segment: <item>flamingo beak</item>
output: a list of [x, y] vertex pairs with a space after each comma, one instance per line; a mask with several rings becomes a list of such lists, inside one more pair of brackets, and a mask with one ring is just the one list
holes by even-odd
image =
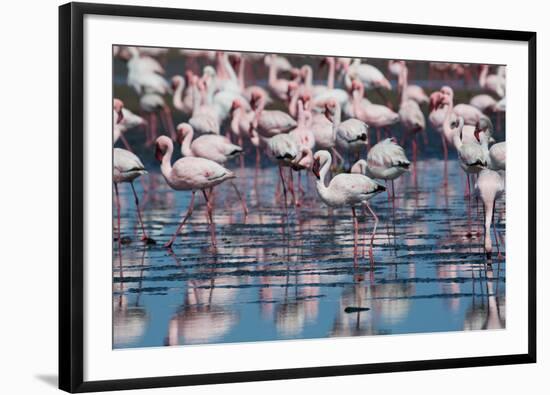
[[480, 142], [480, 136], [479, 138], [480, 131], [478, 127], [476, 125], [476, 128], [474, 132], [474, 136], [478, 142], [479, 144]]
[[117, 113], [117, 117], [116, 124], [119, 124], [123, 119], [123, 115], [122, 111], [118, 111]]
[[311, 169], [313, 173], [319, 181], [320, 177], [320, 171], [319, 173], [320, 168], [320, 164], [318, 159], [316, 159], [313, 164]]

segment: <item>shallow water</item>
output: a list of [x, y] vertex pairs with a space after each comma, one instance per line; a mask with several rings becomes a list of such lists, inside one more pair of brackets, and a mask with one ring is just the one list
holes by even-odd
[[[417, 182], [410, 172], [396, 181], [395, 218], [385, 193], [371, 199], [371, 206], [381, 220], [374, 243], [374, 265], [370, 264], [367, 253], [363, 256], [363, 235], [369, 237], [373, 224], [373, 217], [360, 215], [359, 251], [355, 254], [351, 209], [330, 210], [319, 201], [311, 173], [302, 177], [305, 193], [301, 207], [290, 207], [286, 218], [281, 200], [277, 198], [278, 170], [273, 165], [256, 171], [253, 167], [239, 168], [237, 163], [227, 165], [237, 172], [236, 184], [247, 197], [250, 213], [245, 220], [234, 191], [227, 183], [215, 189], [215, 212], [217, 251], [212, 251], [203, 198], [197, 194], [193, 216], [176, 241], [172, 253], [161, 247], [172, 234], [186, 211], [191, 193], [170, 191], [154, 164], [151, 172], [135, 185], [141, 200], [146, 228], [158, 244], [145, 247], [139, 240], [141, 234], [129, 185], [121, 186], [122, 236], [132, 239], [120, 249], [114, 241], [113, 280], [114, 348], [347, 336], [492, 329], [505, 327], [505, 261], [486, 262], [482, 246], [482, 206], [472, 198], [470, 211], [464, 195], [465, 176], [455, 160], [448, 162], [449, 186], [443, 184], [443, 162], [434, 158], [418, 162]], [[497, 205], [495, 220], [503, 239], [505, 235], [504, 197]]]

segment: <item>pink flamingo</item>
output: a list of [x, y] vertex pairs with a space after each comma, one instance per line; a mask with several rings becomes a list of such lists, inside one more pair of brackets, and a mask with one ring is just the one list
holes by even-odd
[[184, 77], [177, 75], [172, 78], [173, 99], [172, 101], [174, 108], [187, 115], [192, 114], [193, 110], [193, 87], [190, 82], [194, 76], [191, 71], [187, 71]]
[[412, 135], [412, 145], [414, 169], [414, 177], [416, 181], [416, 167], [417, 147], [417, 143], [416, 141], [418, 133], [424, 131], [426, 127], [426, 121], [423, 113], [418, 103], [409, 97], [408, 84], [408, 69], [405, 64], [402, 69], [400, 77], [402, 90], [401, 91], [401, 100], [398, 114], [405, 131], [405, 136]]
[[366, 123], [371, 127], [377, 128], [377, 140], [381, 141], [380, 128], [387, 128], [395, 123], [399, 122], [399, 115], [384, 105], [372, 104], [367, 106], [363, 105], [361, 100], [364, 95], [364, 86], [362, 82], [356, 80], [352, 82], [351, 88], [354, 106], [355, 117], [360, 120]]
[[440, 90], [441, 93], [449, 98], [448, 104], [451, 106], [453, 111], [455, 115], [464, 119], [465, 125], [470, 125], [474, 126], [483, 119], [483, 122], [488, 124], [488, 129], [487, 133], [489, 137], [492, 135], [493, 129], [493, 125], [489, 118], [478, 109], [472, 105], [466, 104], [454, 104], [454, 92], [452, 88], [448, 86], [443, 86]]
[[[204, 103], [204, 98], [205, 86], [199, 80], [196, 76], [190, 80], [193, 88], [193, 110], [191, 118], [189, 118], [188, 122], [198, 134], [220, 134], [220, 128], [219, 115], [216, 109], [212, 106]], [[201, 98], [201, 90], [203, 94]]]
[[212, 246], [216, 249], [215, 225], [213, 217], [213, 207], [207, 195], [206, 190], [214, 187], [228, 180], [235, 178], [235, 174], [217, 163], [207, 159], [196, 157], [186, 157], [178, 159], [172, 166], [171, 159], [173, 152], [173, 145], [172, 140], [165, 136], [160, 136], [156, 141], [156, 149], [155, 153], [156, 157], [161, 163], [161, 171], [167, 183], [172, 189], [180, 191], [181, 190], [192, 191], [192, 195], [188, 210], [173, 236], [168, 242], [163, 246], [170, 249], [177, 236], [188, 219], [192, 215], [196, 190], [202, 191], [207, 205], [207, 218], [211, 226], [211, 234]]
[[497, 74], [489, 74], [489, 65], [482, 65], [481, 70], [479, 76], [479, 83], [480, 87], [496, 94], [501, 98], [505, 97], [506, 91], [506, 86], [505, 69], [503, 66], [499, 66]]
[[[299, 148], [295, 139], [287, 133], [282, 133], [267, 139], [266, 143], [267, 153], [270, 158], [278, 164], [280, 179], [283, 187], [284, 201], [285, 215], [288, 215], [287, 191], [285, 179], [283, 172], [283, 167], [291, 167], [295, 163], [299, 153]], [[293, 185], [288, 185], [293, 198], [293, 202], [297, 202], [294, 195]]]
[[297, 123], [289, 114], [279, 110], [264, 110], [266, 97], [256, 92], [252, 92], [251, 97], [251, 105], [255, 112], [254, 124], [254, 128], [261, 136], [269, 138], [281, 133], [285, 133], [296, 127]]
[[[197, 139], [193, 140], [193, 128], [187, 123], [180, 123], [177, 128], [178, 141], [181, 145], [181, 152], [184, 157], [198, 157], [210, 160], [222, 165], [228, 160], [236, 157], [242, 155], [243, 151], [242, 147], [230, 143], [225, 137], [211, 134], [199, 136]], [[245, 217], [249, 214], [246, 203], [243, 199], [239, 190], [233, 181], [229, 180], [237, 195], [241, 203]]]
[[485, 230], [484, 241], [484, 246], [486, 257], [489, 262], [492, 258], [492, 243], [490, 231], [491, 223], [493, 226], [494, 234], [496, 241], [498, 255], [497, 259], [502, 259], [499, 246], [499, 236], [494, 223], [492, 223], [494, 219], [494, 212], [496, 200], [503, 195], [504, 189], [504, 182], [501, 176], [496, 171], [485, 169], [479, 173], [475, 188], [476, 195], [480, 197], [483, 203], [484, 211], [484, 226]]
[[141, 240], [145, 241], [148, 245], [156, 243], [153, 239], [148, 237], [143, 221], [139, 205], [139, 200], [133, 184], [134, 180], [142, 175], [147, 174], [144, 166], [140, 159], [136, 155], [129, 151], [119, 148], [113, 148], [113, 180], [116, 198], [118, 237], [119, 249], [121, 242], [120, 217], [120, 202], [119, 197], [118, 184], [123, 183], [129, 183], [131, 187], [134, 196], [138, 218], [143, 234]]
[[340, 173], [331, 179], [328, 186], [325, 185], [325, 180], [330, 167], [332, 158], [328, 151], [321, 150], [315, 153], [312, 171], [317, 178], [316, 187], [320, 198], [328, 207], [334, 207], [351, 206], [354, 224], [354, 256], [357, 252], [358, 228], [358, 223], [355, 208], [356, 205], [365, 206], [374, 218], [375, 222], [370, 241], [369, 257], [372, 265], [374, 263], [373, 248], [374, 239], [378, 222], [378, 218], [368, 203], [370, 199], [379, 193], [386, 190], [384, 186], [377, 183], [365, 175]]

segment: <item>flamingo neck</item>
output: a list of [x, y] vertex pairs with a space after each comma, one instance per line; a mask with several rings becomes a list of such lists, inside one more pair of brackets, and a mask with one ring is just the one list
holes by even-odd
[[170, 140], [170, 143], [167, 148], [167, 149], [162, 158], [161, 165], [161, 171], [165, 179], [169, 182], [171, 181], [171, 174], [172, 168], [171, 159], [173, 152], [173, 145]]
[[488, 67], [483, 67], [479, 75], [479, 85], [483, 88], [485, 88], [488, 72]]
[[326, 178], [331, 165], [332, 160], [331, 156], [328, 152], [325, 154], [326, 160], [319, 172], [320, 177], [316, 184], [317, 188], [319, 194], [323, 200], [328, 200], [329, 191], [325, 184]]
[[178, 85], [173, 93], [173, 106], [181, 111], [183, 111], [184, 105], [182, 95], [183, 97], [184, 83], [184, 79], [180, 80]]
[[181, 151], [183, 156], [188, 157], [192, 157], [195, 155], [194, 154], [191, 148], [191, 144], [193, 137], [194, 131], [191, 129], [185, 136], [183, 142], [182, 140]]
[[403, 66], [403, 68], [400, 75], [401, 81], [401, 103], [407, 102], [408, 98], [406, 91], [408, 87], [408, 70], [406, 66]]
[[334, 89], [335, 73], [335, 61], [334, 59], [331, 61], [329, 61], [329, 68], [327, 82], [327, 87], [330, 89]]
[[246, 58], [242, 57], [239, 64], [238, 73], [238, 83], [241, 90], [244, 90], [245, 88], [244, 74], [245, 66], [245, 59]]

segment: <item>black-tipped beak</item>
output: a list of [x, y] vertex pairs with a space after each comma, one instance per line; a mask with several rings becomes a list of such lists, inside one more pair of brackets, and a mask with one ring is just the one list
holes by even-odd
[[117, 117], [116, 124], [119, 124], [123, 119], [123, 115], [122, 111], [118, 111], [117, 113]]

